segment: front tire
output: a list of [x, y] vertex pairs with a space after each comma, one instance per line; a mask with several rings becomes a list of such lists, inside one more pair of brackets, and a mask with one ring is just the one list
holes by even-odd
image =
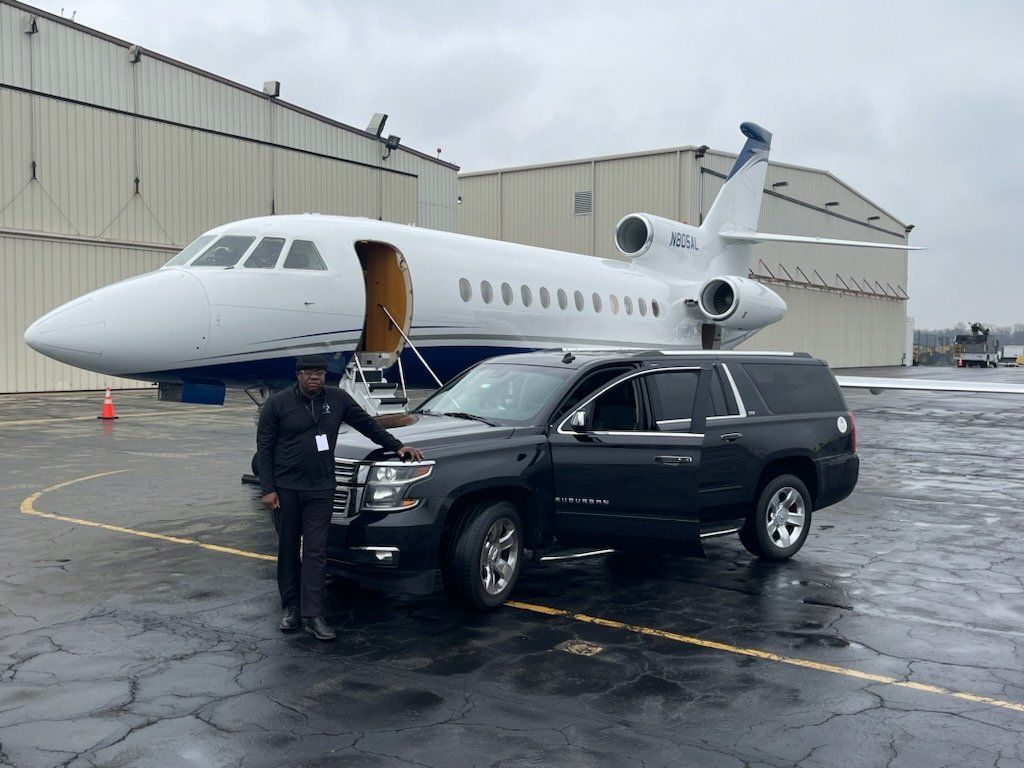
[[523, 532], [521, 518], [515, 505], [507, 501], [484, 502], [474, 511], [452, 544], [445, 570], [445, 584], [451, 594], [479, 611], [492, 609], [504, 603], [513, 590], [522, 566], [523, 556]]
[[806, 540], [810, 527], [812, 508], [810, 496], [804, 483], [795, 475], [781, 475], [769, 482], [762, 491], [754, 508], [740, 532], [740, 540], [749, 552], [760, 558], [775, 561], [787, 560], [798, 552]]

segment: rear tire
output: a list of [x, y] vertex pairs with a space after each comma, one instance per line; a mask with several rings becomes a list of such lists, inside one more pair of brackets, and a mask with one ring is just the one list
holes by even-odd
[[446, 591], [476, 610], [490, 610], [500, 605], [508, 598], [515, 586], [523, 561], [523, 532], [521, 518], [515, 505], [507, 501], [485, 502], [469, 513], [453, 541], [443, 569]]
[[787, 474], [776, 477], [765, 486], [739, 535], [742, 543], [749, 552], [760, 558], [775, 561], [787, 560], [798, 552], [806, 540], [810, 528], [812, 508], [810, 496], [804, 483], [796, 476]]

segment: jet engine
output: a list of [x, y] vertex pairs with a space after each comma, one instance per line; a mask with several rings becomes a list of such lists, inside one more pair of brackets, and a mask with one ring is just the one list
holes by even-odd
[[646, 213], [633, 213], [622, 218], [615, 227], [615, 242], [619, 251], [625, 255], [635, 258], [643, 255], [650, 251], [657, 250], [677, 256], [683, 253], [700, 251], [699, 229], [683, 223]]
[[698, 307], [710, 322], [731, 330], [750, 331], [759, 329], [781, 320], [786, 315], [787, 305], [778, 294], [761, 284], [744, 277], [729, 275], [708, 279], [698, 292]]

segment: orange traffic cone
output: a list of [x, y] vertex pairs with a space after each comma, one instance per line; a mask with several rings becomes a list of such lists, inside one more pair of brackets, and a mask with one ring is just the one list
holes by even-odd
[[119, 418], [115, 414], [111, 394], [110, 387], [107, 387], [100, 415], [96, 418], [103, 420], [113, 420]]

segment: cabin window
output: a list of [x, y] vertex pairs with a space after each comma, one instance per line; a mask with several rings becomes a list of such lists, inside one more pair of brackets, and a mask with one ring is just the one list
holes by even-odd
[[480, 288], [481, 296], [485, 304], [490, 304], [493, 299], [493, 290], [491, 284], [485, 280], [481, 282]]
[[276, 264], [283, 249], [285, 240], [282, 238], [263, 238], [243, 264], [244, 267], [254, 269], [272, 269]]
[[501, 283], [501, 291], [502, 299], [505, 305], [511, 306], [513, 299], [513, 292], [511, 286], [507, 283]]
[[533, 301], [531, 289], [526, 285], [521, 285], [521, 292], [522, 302], [525, 307], [530, 307]]
[[574, 291], [574, 301], [577, 311], [583, 311], [585, 305], [585, 301], [583, 295], [580, 291]]
[[215, 239], [215, 235], [203, 235], [194, 241], [163, 266], [182, 266], [204, 249]]
[[304, 240], [294, 240], [283, 266], [285, 269], [326, 271], [327, 268], [313, 242]]
[[633, 305], [631, 297], [626, 296], [623, 300], [624, 309], [627, 315], [632, 315], [633, 311]]
[[541, 306], [545, 309], [549, 308], [551, 303], [549, 290], [545, 287], [541, 287], [539, 291]]
[[637, 302], [639, 314], [644, 317], [647, 315], [647, 307], [645, 299], [641, 297], [642, 298], [638, 298]]
[[470, 282], [465, 278], [461, 278], [459, 281], [459, 289], [460, 295], [463, 301], [468, 303], [472, 298], [472, 287]]
[[611, 294], [609, 298], [609, 302], [612, 314], [618, 315], [619, 310], [619, 300], [615, 294]]
[[562, 289], [558, 289], [557, 294], [558, 302], [560, 310], [566, 310], [568, 305], [568, 301], [566, 292]]
[[596, 312], [600, 313], [602, 309], [602, 303], [601, 296], [597, 292], [593, 292], [592, 297], [593, 307]]
[[222, 237], [215, 243], [201, 256], [192, 263], [192, 267], [225, 267], [234, 266], [254, 241], [256, 237], [250, 236], [243, 236], [231, 235]]
[[651, 300], [651, 310], [654, 317], [656, 318], [660, 317], [660, 303], [656, 300]]

